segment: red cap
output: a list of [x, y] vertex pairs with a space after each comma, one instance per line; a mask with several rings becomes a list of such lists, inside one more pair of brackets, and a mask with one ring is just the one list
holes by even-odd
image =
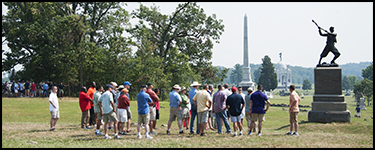
[[236, 92], [237, 90], [237, 89], [234, 85], [231, 89], [232, 92]]

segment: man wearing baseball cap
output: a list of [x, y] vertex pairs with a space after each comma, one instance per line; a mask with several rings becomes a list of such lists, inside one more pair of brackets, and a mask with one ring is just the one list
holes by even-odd
[[[126, 110], [127, 112], [127, 119], [128, 119], [126, 124], [127, 128], [126, 132], [130, 132], [130, 127], [132, 116], [132, 114], [130, 110], [130, 102], [129, 105], [128, 105]], [[130, 86], [132, 85], [129, 81], [125, 81], [124, 84], [124, 88], [128, 90], [128, 93], [126, 95], [129, 99], [130, 100], [129, 92], [130, 90]]]
[[[237, 92], [237, 88], [234, 86], [231, 88], [232, 94], [227, 97], [226, 106], [227, 111], [228, 109], [230, 116], [231, 114], [231, 119], [230, 119], [233, 123], [234, 133], [233, 137], [236, 137], [237, 135], [237, 126], [240, 130], [239, 136], [243, 134], [242, 131], [241, 117], [242, 109], [244, 109], [245, 105], [245, 104], [244, 100], [242, 96], [236, 93]], [[241, 106], [242, 103], [242, 108]]]

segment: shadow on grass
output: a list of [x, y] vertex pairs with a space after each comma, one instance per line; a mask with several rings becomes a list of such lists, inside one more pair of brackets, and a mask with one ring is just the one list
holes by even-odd
[[49, 130], [33, 130], [29, 131], [29, 133], [38, 132], [49, 132], [51, 130], [47, 129]]
[[[285, 128], [290, 127], [290, 124], [283, 126], [277, 129], [274, 130], [280, 130]], [[313, 123], [311, 122], [306, 121], [302, 121], [298, 123], [299, 125], [309, 123]]]

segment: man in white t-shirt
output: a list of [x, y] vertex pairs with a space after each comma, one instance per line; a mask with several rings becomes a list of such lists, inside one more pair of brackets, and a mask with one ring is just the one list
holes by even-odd
[[52, 89], [52, 93], [50, 93], [49, 97], [49, 101], [50, 105], [49, 108], [51, 115], [51, 119], [50, 124], [51, 126], [50, 131], [54, 131], [55, 130], [55, 126], [59, 118], [59, 107], [57, 95], [56, 96], [57, 91], [57, 87], [55, 86], [53, 86]]

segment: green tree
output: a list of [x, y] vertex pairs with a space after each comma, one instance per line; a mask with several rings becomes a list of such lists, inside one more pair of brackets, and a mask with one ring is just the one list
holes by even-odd
[[262, 68], [260, 65], [255, 71], [254, 69], [254, 78], [253, 79], [255, 83], [258, 83]]
[[304, 79], [302, 89], [305, 90], [311, 90], [312, 88], [312, 84], [310, 80], [308, 79]]
[[342, 86], [344, 90], [349, 91], [347, 90], [351, 90], [355, 87], [354, 86], [358, 81], [356, 76], [352, 75], [350, 76], [344, 76], [342, 82]]
[[277, 74], [273, 71], [275, 71], [275, 69], [272, 63], [271, 64], [271, 60], [267, 54], [262, 60], [262, 67], [261, 72], [258, 83], [256, 84], [260, 85], [259, 84], [263, 85], [263, 89], [269, 91], [272, 89], [273, 91], [277, 86]]
[[231, 83], [234, 84], [239, 84], [242, 80], [243, 71], [242, 69], [242, 65], [238, 64], [237, 63], [234, 67], [234, 69], [231, 73], [230, 78]]
[[[139, 18], [139, 23], [127, 30], [132, 36], [134, 38], [139, 40], [142, 36], [143, 33], [149, 33], [149, 40], [157, 45], [157, 47], [152, 54], [159, 57], [165, 61], [161, 65], [165, 68], [164, 73], [166, 76], [172, 75], [171, 86], [177, 82], [187, 82], [198, 81], [207, 82], [209, 79], [217, 77], [218, 74], [222, 74], [217, 69], [213, 69], [212, 65], [210, 62], [212, 55], [213, 42], [218, 43], [220, 36], [224, 30], [224, 25], [222, 24], [222, 20], [217, 20], [215, 14], [207, 17], [203, 9], [195, 3], [187, 2], [188, 3], [179, 4], [174, 12], [170, 15], [165, 15], [160, 13], [160, 9], [154, 5], [149, 8], [141, 4], [140, 7], [131, 13], [134, 18]], [[184, 62], [177, 62], [172, 59], [170, 59], [176, 57]], [[185, 69], [183, 72], [177, 72], [182, 65]], [[186, 75], [191, 70], [192, 74]], [[186, 68], [188, 64], [190, 68]]]
[[371, 62], [371, 64], [364, 69], [362, 69], [362, 77], [365, 78], [369, 79], [369, 80], [373, 81], [373, 62]]

